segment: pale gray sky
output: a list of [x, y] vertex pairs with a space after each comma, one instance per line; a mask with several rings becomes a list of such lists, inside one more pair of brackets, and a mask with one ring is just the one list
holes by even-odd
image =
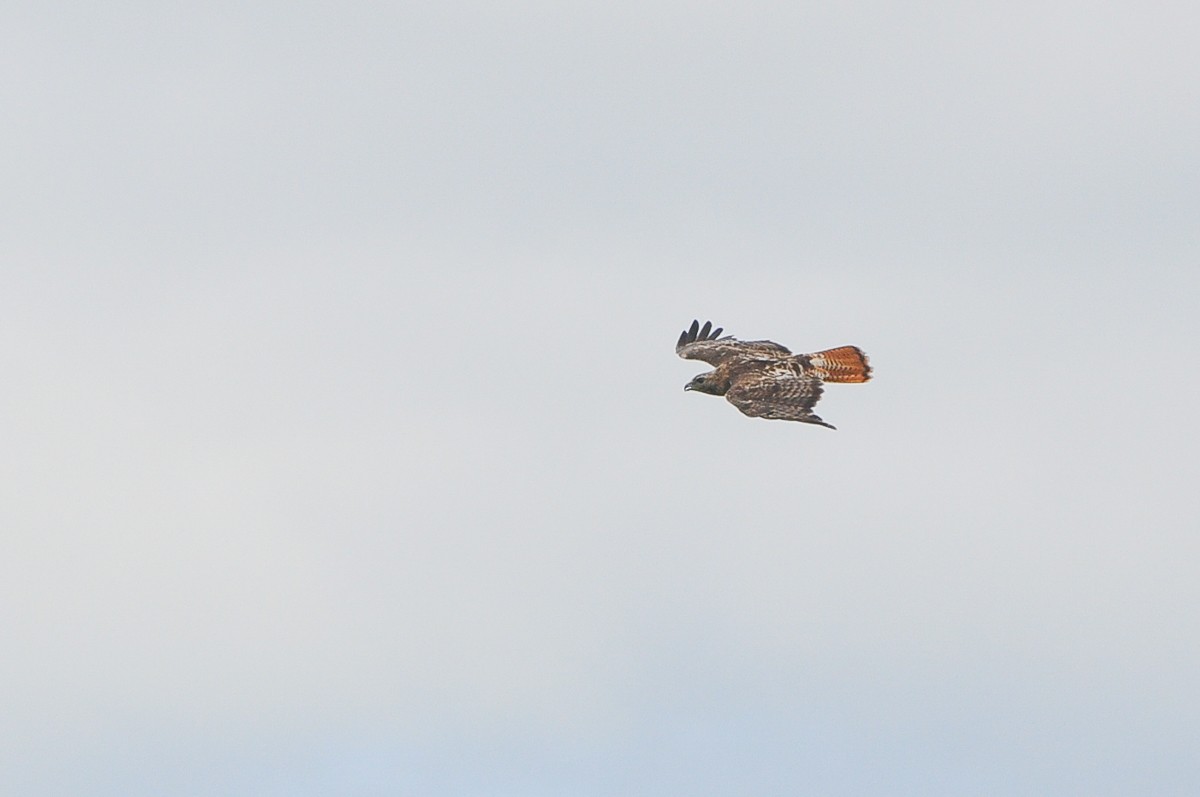
[[[19, 4], [0, 13], [2, 145], [0, 501], [0, 792], [27, 795], [731, 795], [1194, 794], [1200, 791], [1200, 432], [1193, 407], [1200, 383], [1200, 14], [1188, 3], [850, 3], [782, 8], [776, 3], [351, 3]], [[853, 342], [872, 355], [876, 381], [830, 388], [818, 409], [839, 431], [744, 418], [722, 400], [681, 391], [702, 365], [674, 358], [674, 338], [694, 316], [805, 351]]]

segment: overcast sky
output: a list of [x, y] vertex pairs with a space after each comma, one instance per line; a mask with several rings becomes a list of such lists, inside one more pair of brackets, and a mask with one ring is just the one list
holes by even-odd
[[[1200, 792], [1200, 425], [1200, 16], [1191, 3], [685, 3], [682, 2], [20, 3], [1, 12], [0, 233], [0, 792], [25, 795], [451, 795], [1192, 795]], [[817, 411], [839, 430], [745, 418], [723, 400], [681, 390], [704, 365], [675, 358], [672, 344], [693, 317], [803, 351], [856, 343], [872, 357], [875, 381], [829, 387]]]

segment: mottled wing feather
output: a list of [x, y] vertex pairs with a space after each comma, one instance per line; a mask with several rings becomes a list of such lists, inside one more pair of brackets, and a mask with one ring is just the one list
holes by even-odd
[[791, 356], [790, 350], [776, 343], [769, 341], [740, 341], [730, 336], [720, 337], [721, 328], [713, 329], [710, 321], [701, 326], [695, 319], [690, 328], [683, 331], [677, 343], [676, 352], [681, 358], [698, 360], [717, 366], [730, 359], [776, 359]]
[[735, 379], [726, 394], [726, 399], [747, 416], [796, 421], [834, 428], [812, 412], [813, 407], [821, 397], [823, 390], [821, 380], [814, 376], [798, 373], [790, 362], [766, 361], [748, 368]]

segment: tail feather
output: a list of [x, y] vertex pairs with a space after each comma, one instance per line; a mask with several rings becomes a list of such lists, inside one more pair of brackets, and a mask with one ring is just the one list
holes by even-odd
[[803, 356], [808, 362], [808, 370], [814, 375], [826, 382], [843, 383], [859, 383], [868, 381], [871, 377], [871, 368], [866, 355], [857, 346], [843, 346], [814, 353]]

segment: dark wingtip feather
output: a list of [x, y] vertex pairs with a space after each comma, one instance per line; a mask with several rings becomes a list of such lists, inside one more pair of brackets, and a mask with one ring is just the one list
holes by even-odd
[[677, 344], [676, 349], [680, 348], [688, 344], [700, 341], [717, 340], [723, 331], [723, 328], [718, 327], [714, 329], [711, 321], [706, 321], [702, 328], [698, 320], [693, 320], [691, 326], [682, 333]]
[[689, 328], [684, 330], [681, 334], [676, 346], [679, 349], [686, 345], [695, 341], [699, 330], [699, 324], [698, 320], [694, 320]]

